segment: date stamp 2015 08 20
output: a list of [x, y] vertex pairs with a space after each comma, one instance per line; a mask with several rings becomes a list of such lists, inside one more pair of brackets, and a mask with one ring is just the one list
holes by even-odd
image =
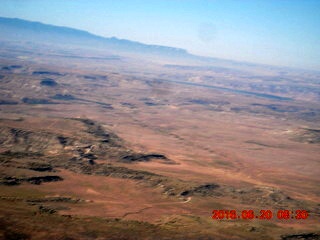
[[274, 212], [271, 210], [267, 209], [265, 210], [255, 211], [251, 209], [247, 210], [243, 210], [238, 212], [235, 210], [218, 210], [214, 209], [212, 212], [212, 219], [217, 220], [227, 219], [228, 220], [242, 219], [247, 220], [257, 219], [262, 220], [270, 220], [276, 218], [280, 220], [287, 220], [291, 219], [296, 220], [304, 220], [308, 218], [309, 216], [308, 211], [304, 210], [288, 210], [286, 209], [282, 210], [278, 210]]

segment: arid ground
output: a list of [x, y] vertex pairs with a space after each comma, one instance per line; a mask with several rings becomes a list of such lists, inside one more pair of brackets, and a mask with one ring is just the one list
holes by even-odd
[[[235, 63], [224, 66], [217, 63], [205, 64], [198, 62], [168, 61], [138, 56], [116, 56], [104, 51], [32, 45], [31, 43], [18, 46], [4, 41], [0, 49], [0, 203], [0, 238], [5, 239], [287, 239], [320, 239], [320, 104], [320, 72]], [[272, 210], [273, 219], [211, 219], [214, 210], [236, 210], [240, 216], [242, 210], [254, 210], [258, 217], [260, 210]], [[297, 219], [279, 220], [276, 215], [278, 210], [306, 210], [309, 215], [307, 219]]]

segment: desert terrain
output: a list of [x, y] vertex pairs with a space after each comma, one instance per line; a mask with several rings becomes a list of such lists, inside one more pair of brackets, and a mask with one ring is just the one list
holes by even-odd
[[[214, 61], [207, 63], [196, 60], [171, 59], [131, 54], [123, 55], [99, 49], [16, 42], [2, 41], [0, 51], [0, 219], [1, 225], [0, 238], [5, 239], [278, 239], [286, 240], [299, 239], [320, 239], [320, 180], [319, 176], [320, 162], [320, 72], [267, 66]], [[241, 211], [251, 209], [257, 213], [261, 210], [306, 210], [309, 215], [307, 219], [279, 220], [275, 215], [271, 220], [261, 219], [212, 219], [213, 209]]]

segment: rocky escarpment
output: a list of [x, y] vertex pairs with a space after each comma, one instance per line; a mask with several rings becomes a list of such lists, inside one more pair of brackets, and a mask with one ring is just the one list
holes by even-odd
[[[0, 126], [0, 143], [1, 147], [0, 158], [0, 183], [7, 185], [15, 185], [23, 183], [40, 184], [46, 182], [63, 180], [59, 175], [59, 169], [64, 169], [83, 174], [108, 176], [139, 181], [151, 187], [162, 188], [165, 195], [181, 198], [192, 197], [228, 198], [235, 199], [244, 204], [252, 204], [263, 207], [268, 206], [278, 208], [306, 209], [311, 212], [319, 214], [319, 208], [313, 204], [301, 201], [292, 198], [276, 188], [250, 186], [239, 188], [218, 183], [202, 183], [191, 181], [184, 181], [176, 178], [165, 176], [150, 172], [129, 168], [133, 163], [140, 162], [159, 161], [163, 163], [175, 163], [161, 153], [138, 153], [128, 148], [123, 140], [110, 131], [105, 130], [103, 126], [94, 121], [87, 119], [60, 119], [62, 125], [68, 120], [70, 125], [76, 128], [71, 131], [77, 134], [73, 134], [54, 128], [54, 132], [48, 128], [36, 131], [30, 128], [22, 128], [8, 124]], [[22, 119], [20, 125], [26, 126]]]
[[84, 125], [84, 133], [87, 133], [86, 137], [65, 135], [59, 132], [51, 132], [47, 130], [34, 131], [29, 129], [4, 126], [0, 126], [0, 144], [4, 154], [9, 158], [13, 158], [27, 157], [33, 154], [44, 155], [58, 158], [58, 154], [65, 159], [68, 156], [74, 160], [78, 160], [89, 161], [92, 165], [97, 158], [111, 162], [119, 161], [129, 163], [141, 161], [162, 160], [166, 162], [171, 162], [167, 157], [162, 154], [152, 153], [137, 153], [126, 147], [123, 140], [113, 133], [104, 129], [100, 124], [88, 119], [74, 119], [70, 121], [81, 121]]
[[[138, 153], [133, 151], [127, 147], [124, 141], [115, 134], [106, 130], [98, 123], [88, 119], [73, 119], [63, 120], [56, 120], [61, 121], [62, 125], [66, 121], [71, 121], [71, 125], [76, 125], [80, 123], [80, 128], [77, 135], [71, 135], [58, 129], [51, 130], [47, 128], [43, 129], [35, 130], [31, 128], [27, 128], [28, 124], [24, 124], [23, 120], [21, 120], [19, 127], [8, 124], [0, 124], [0, 184], [9, 185], [16, 185], [26, 182], [33, 184], [40, 184], [44, 182], [59, 181], [64, 180], [57, 175], [57, 168], [62, 168], [71, 170], [75, 172], [136, 179], [150, 179], [153, 185], [158, 182], [154, 174], [111, 165], [115, 163], [120, 162], [129, 164], [134, 162], [159, 160], [165, 162], [171, 162], [165, 155], [154, 153]], [[97, 159], [104, 162], [97, 164]]]

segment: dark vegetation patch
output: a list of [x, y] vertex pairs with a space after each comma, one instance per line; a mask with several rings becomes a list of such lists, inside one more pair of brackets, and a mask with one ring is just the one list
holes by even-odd
[[281, 239], [284, 240], [320, 240], [320, 235], [315, 233], [300, 233], [302, 234], [286, 235], [281, 236]]
[[[275, 116], [282, 116], [286, 117], [290, 116], [293, 118], [302, 118], [302, 112], [300, 112], [301, 108], [294, 108], [294, 107], [286, 109], [285, 106], [281, 106], [281, 108], [276, 108], [275, 105], [273, 106], [268, 105], [268, 107], [255, 104], [256, 105], [251, 104], [250, 106], [239, 106], [231, 107], [230, 110], [237, 113], [241, 113], [241, 112], [254, 114], [258, 114], [269, 115], [271, 114]], [[274, 111], [271, 113], [268, 110]], [[286, 114], [291, 114], [289, 115]]]
[[266, 108], [270, 110], [282, 113], [287, 113], [285, 112], [293, 113], [298, 112], [303, 110], [303, 108], [295, 106], [290, 106], [275, 104], [259, 104], [255, 103], [250, 105], [254, 106], [258, 106]]
[[84, 99], [78, 99], [80, 98], [76, 99], [84, 102], [94, 103], [102, 106], [103, 108], [108, 109], [114, 109], [111, 104], [101, 102], [88, 100]]
[[47, 172], [45, 171], [49, 172], [53, 171], [53, 167], [50, 164], [46, 163], [36, 162], [32, 162], [28, 164], [28, 169], [41, 172]]
[[48, 75], [59, 76], [63, 76], [65, 75], [58, 72], [48, 71], [35, 71], [31, 73], [34, 75]]
[[135, 109], [137, 107], [135, 105], [130, 103], [124, 102], [122, 103], [121, 104], [121, 105], [132, 109]]
[[107, 80], [108, 78], [107, 76], [99, 75], [84, 75], [82, 76], [84, 79], [91, 80]]
[[53, 214], [57, 212], [55, 209], [47, 206], [42, 206], [42, 205], [38, 207], [40, 213], [42, 213]]
[[50, 98], [57, 100], [61, 100], [68, 101], [77, 99], [73, 96], [74, 95], [69, 94], [57, 94], [53, 96]]
[[248, 112], [255, 113], [255, 112], [250, 110], [249, 108], [245, 107], [231, 107], [230, 110], [237, 113], [241, 112], [245, 111], [243, 112]]
[[78, 198], [64, 197], [60, 196], [58, 197], [52, 197], [40, 198], [27, 200], [28, 203], [36, 203], [53, 202], [57, 202], [74, 203], [82, 202], [84, 201]]
[[145, 102], [144, 103], [145, 105], [150, 106], [159, 106], [164, 104], [157, 102], [150, 98], [142, 98], [138, 100]]
[[247, 143], [252, 144], [264, 147], [269, 147], [274, 148], [281, 147], [279, 146], [271, 145], [256, 141], [252, 140], [249, 140], [244, 142]]
[[21, 182], [21, 180], [13, 177], [3, 177], [5, 178], [1, 178], [0, 181], [0, 185], [4, 185], [11, 186], [19, 185]]
[[99, 166], [95, 172], [95, 174], [100, 175], [109, 176], [113, 176], [121, 178], [129, 179], [142, 180], [154, 180], [159, 181], [158, 177], [162, 177], [161, 176], [150, 172], [138, 170], [135, 170], [124, 167], [116, 166], [110, 164], [107, 164]]
[[293, 138], [294, 142], [295, 141], [312, 144], [316, 144], [320, 143], [320, 129], [304, 128], [296, 132], [294, 137]]
[[23, 67], [20, 65], [11, 65], [10, 68], [13, 69], [19, 69]]
[[25, 97], [25, 98], [22, 99], [22, 102], [28, 104], [58, 104], [55, 102], [53, 102], [48, 99], [31, 98], [29, 98]]
[[97, 78], [98, 77], [85, 75], [82, 77], [89, 80], [96, 80]]
[[191, 189], [187, 190], [184, 191], [179, 194], [182, 196], [198, 195], [203, 196], [214, 195], [218, 196], [222, 195], [220, 193], [215, 191], [216, 189], [220, 187], [218, 184], [205, 184], [203, 185], [197, 186]]
[[30, 183], [39, 185], [40, 184], [44, 182], [49, 182], [62, 181], [63, 179], [62, 177], [58, 176], [53, 176], [49, 175], [51, 176], [45, 176], [31, 177], [26, 179], [26, 181]]
[[9, 65], [11, 66], [6, 66], [2, 67], [2, 70], [11, 70], [23, 68], [22, 67], [21, 65]]
[[80, 152], [80, 157], [84, 159], [87, 159], [90, 164], [94, 164], [94, 161], [92, 161], [98, 159], [98, 158], [95, 154], [91, 153], [86, 153]]
[[19, 102], [8, 100], [0, 100], [0, 105], [17, 105], [18, 103]]
[[57, 138], [60, 144], [65, 147], [65, 145], [66, 147], [69, 141], [70, 141], [69, 138], [62, 136], [58, 136]]
[[[20, 155], [8, 155], [1, 153], [0, 156], [0, 162], [2, 167], [11, 169], [7, 172], [2, 172], [2, 175], [6, 176], [10, 176], [10, 174], [11, 170], [16, 169], [17, 173], [13, 176], [18, 177], [21, 171], [23, 174], [20, 176], [27, 176], [25, 175], [36, 176], [40, 174], [36, 173], [37, 172], [55, 172], [55, 171], [52, 165], [44, 160], [41, 155], [35, 156], [37, 155], [26, 154], [25, 153], [23, 158], [21, 152]], [[22, 170], [17, 170], [20, 169], [26, 169], [26, 171]]]
[[54, 80], [50, 78], [46, 78], [42, 80], [41, 80], [40, 84], [43, 86], [54, 87], [58, 85], [58, 83]]
[[315, 110], [311, 109], [305, 112], [300, 113], [298, 114], [302, 117], [301, 118], [307, 121], [314, 122], [319, 122], [320, 120], [320, 112], [319, 110]]
[[95, 101], [84, 99], [78, 98], [70, 94], [57, 94], [53, 96], [50, 98], [57, 100], [70, 101], [75, 100], [83, 102], [92, 103], [100, 105], [104, 108], [107, 109], [113, 109], [113, 108], [111, 104]]
[[59, 176], [45, 176], [27, 177], [16, 177], [8, 176], [0, 179], [0, 185], [7, 185], [9, 186], [22, 184], [20, 183], [25, 182], [29, 182], [29, 183], [38, 185], [44, 182], [50, 182], [61, 181], [64, 179]]
[[94, 135], [98, 137], [104, 138], [105, 142], [110, 142], [112, 137], [116, 138], [116, 136], [106, 131], [105, 130], [101, 125], [89, 119], [80, 119], [80, 121], [81, 121], [85, 124], [87, 128], [87, 132]]
[[148, 106], [156, 106], [160, 104], [153, 102], [147, 102], [149, 101], [143, 103]]
[[211, 100], [199, 99], [193, 99], [188, 102], [201, 105], [217, 105], [221, 106], [230, 104], [230, 102], [226, 101], [215, 101]]
[[76, 120], [83, 122], [87, 128], [87, 132], [99, 138], [100, 142], [104, 143], [108, 143], [108, 145], [114, 145], [112, 146], [122, 147], [123, 141], [115, 134], [111, 132], [105, 130], [101, 125], [96, 122], [89, 119], [73, 119]]
[[206, 196], [204, 195], [208, 194], [206, 193], [212, 191], [220, 187], [218, 184], [204, 184], [206, 185], [201, 185], [194, 188], [193, 190], [194, 194], [198, 194]]
[[319, 111], [315, 111], [311, 110], [312, 111], [309, 111], [301, 113], [302, 116], [307, 119], [310, 118], [318, 117], [320, 116], [320, 112]]
[[169, 161], [169, 160], [165, 155], [159, 154], [150, 154], [134, 153], [136, 154], [126, 155], [121, 158], [123, 162], [129, 163], [134, 162], [147, 162], [153, 159], [159, 159], [167, 161]]

